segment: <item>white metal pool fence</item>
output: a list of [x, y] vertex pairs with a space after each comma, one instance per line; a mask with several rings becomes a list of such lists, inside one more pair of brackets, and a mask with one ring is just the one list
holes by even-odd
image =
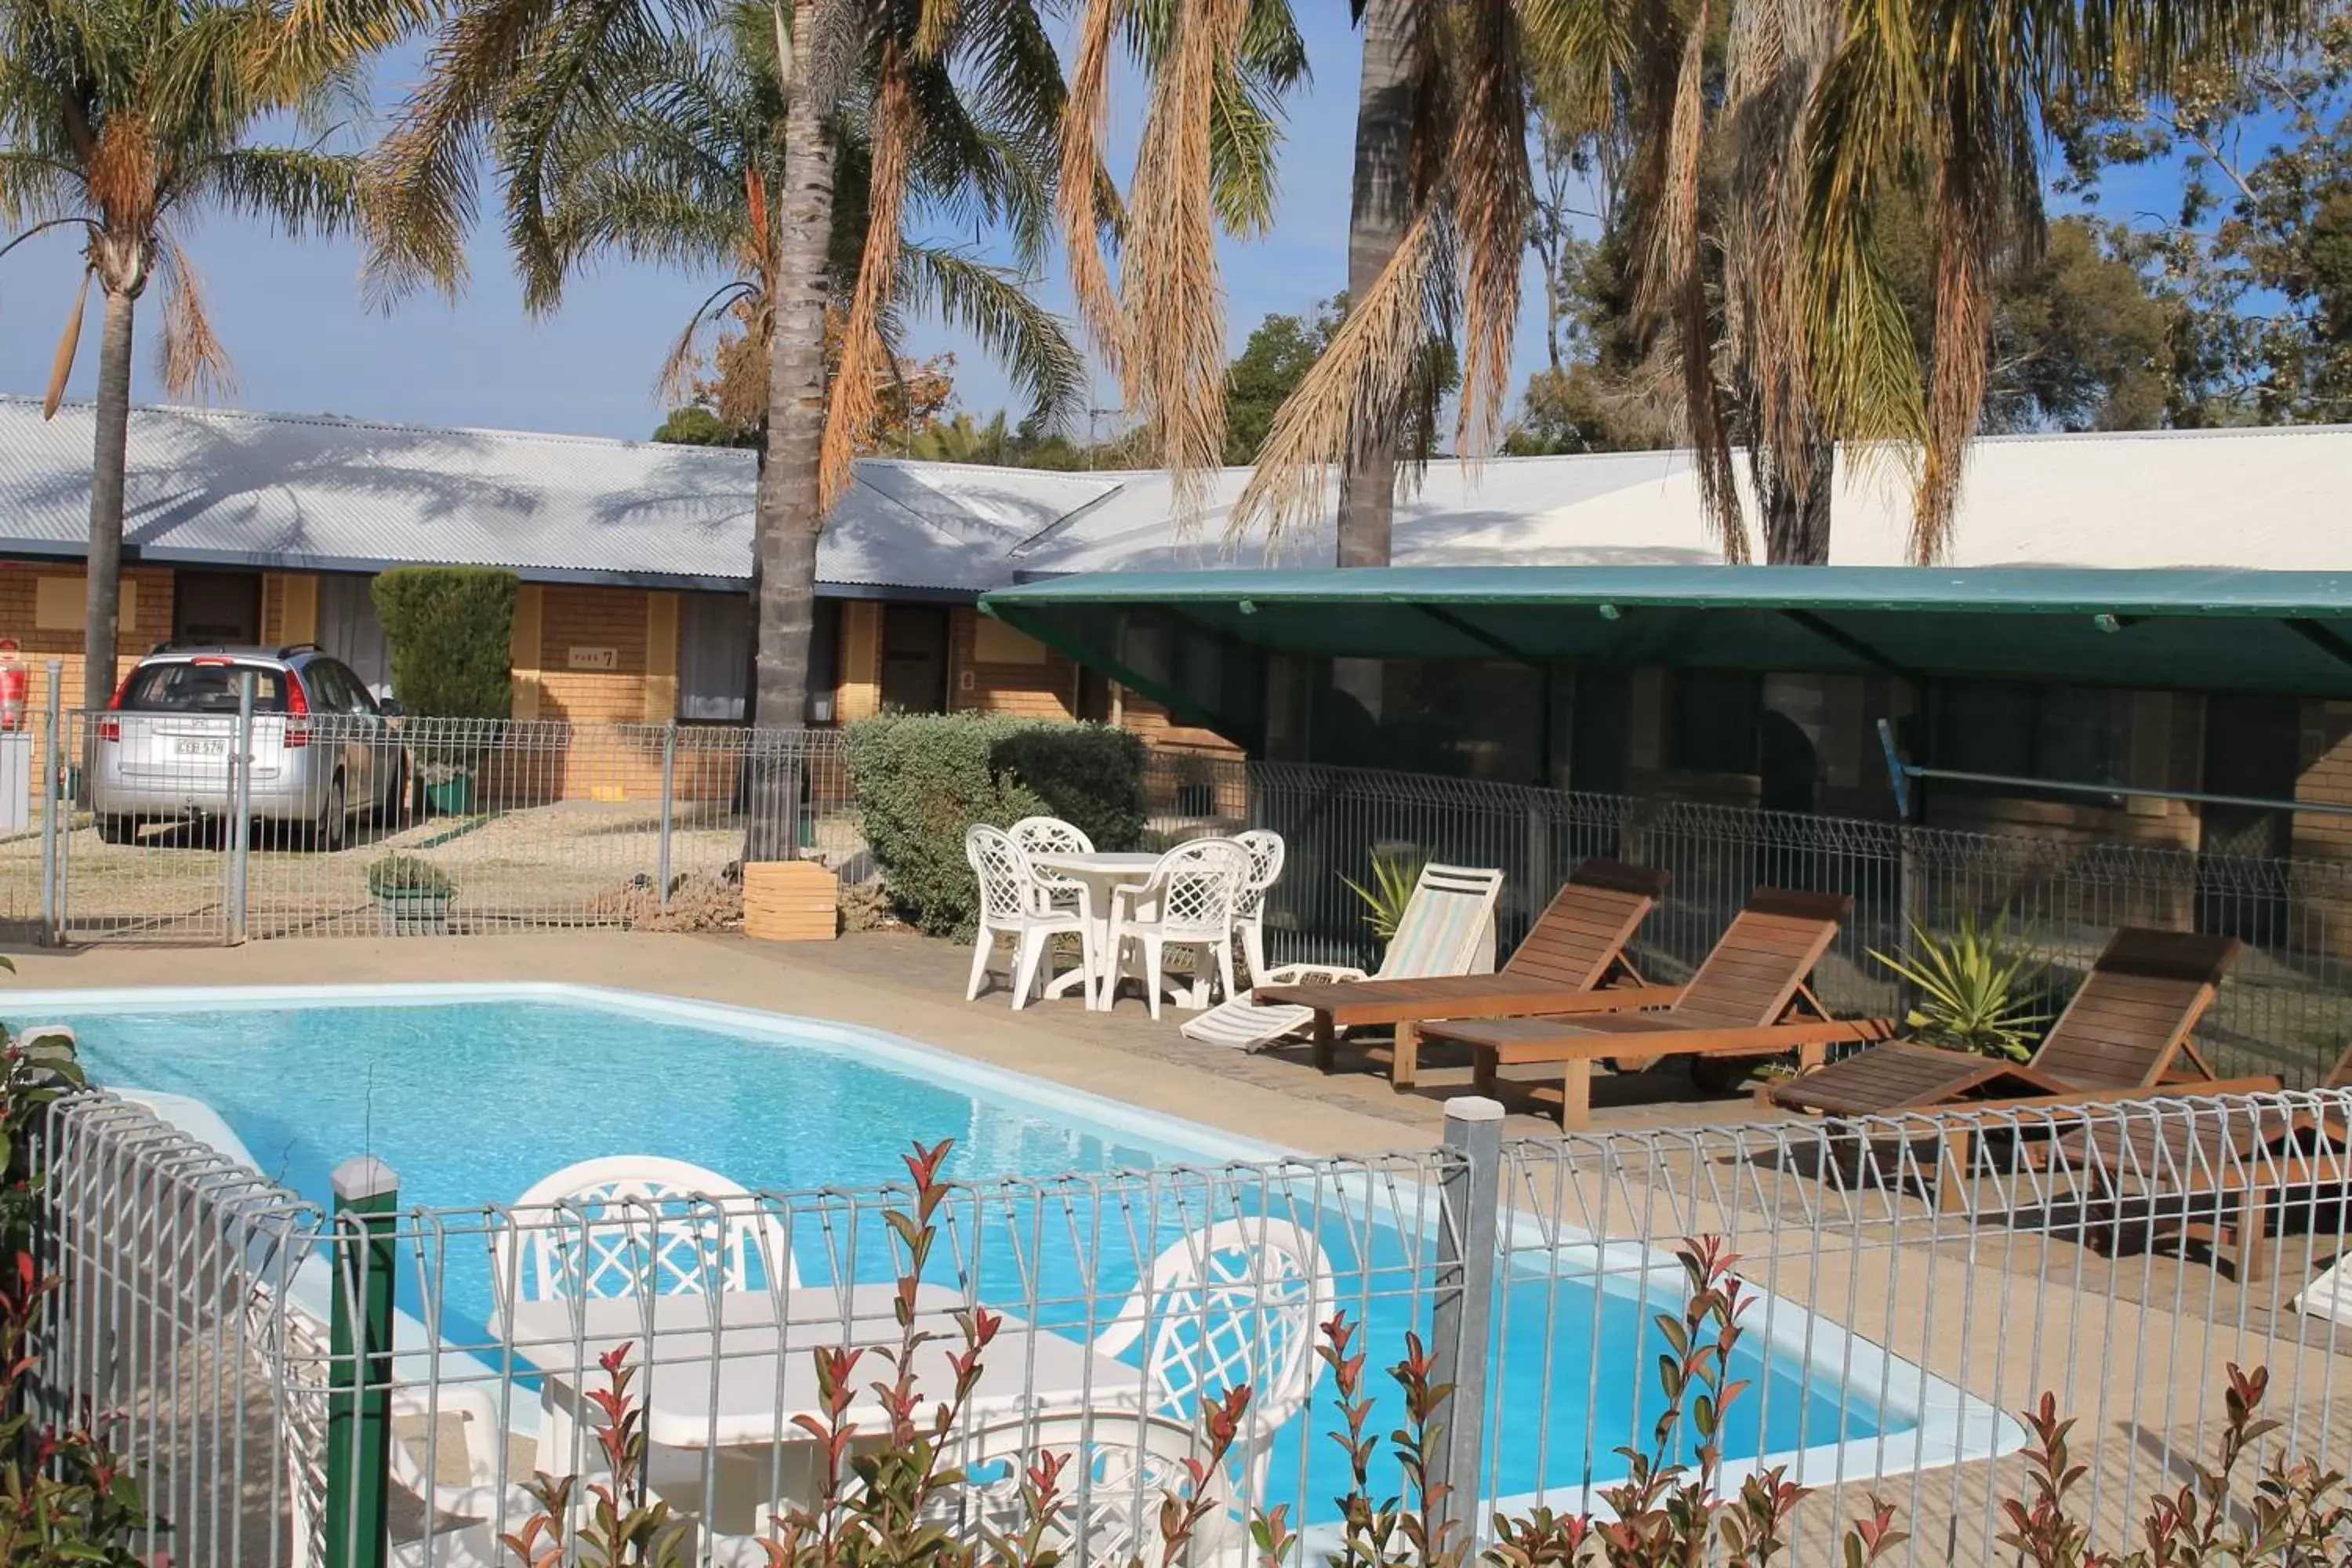
[[[1911, 1534], [1895, 1562], [2002, 1562], [2003, 1501], [2030, 1489], [2023, 1413], [2048, 1392], [2085, 1472], [2064, 1501], [2102, 1548], [2133, 1545], [2150, 1496], [2192, 1484], [2224, 1436], [2226, 1368], [2267, 1369], [2267, 1431], [2238, 1466], [2242, 1505], [2273, 1462], [2347, 1468], [2352, 1331], [2292, 1305], [2339, 1247], [2352, 1173], [2343, 1137], [2352, 1096], [2294, 1094], [1503, 1142], [1486, 1102], [1455, 1102], [1443, 1147], [1370, 1157], [985, 1182], [945, 1193], [912, 1309], [921, 1423], [950, 1391], [971, 1310], [996, 1320], [943, 1449], [971, 1482], [923, 1517], [968, 1544], [1021, 1522], [1024, 1461], [1074, 1454], [1054, 1517], [1074, 1563], [1155, 1561], [1160, 1492], [1207, 1450], [1199, 1404], [1246, 1377], [1257, 1397], [1207, 1484], [1213, 1504], [1185, 1563], [1253, 1564], [1238, 1519], [1278, 1506], [1319, 1563], [1349, 1486], [1339, 1373], [1299, 1352], [1309, 1324], [1344, 1315], [1361, 1359], [1374, 1504], [1401, 1490], [1386, 1435], [1402, 1423], [1393, 1369], [1417, 1334], [1443, 1386], [1433, 1465], [1454, 1485], [1439, 1510], [1484, 1534], [1496, 1512], [1607, 1510], [1624, 1447], [1650, 1451], [1663, 1405], [1658, 1362], [1692, 1296], [1677, 1252], [1716, 1237], [1740, 1304], [1723, 1439], [1727, 1492], [1763, 1467], [1812, 1489], [1785, 1522], [1793, 1563], [1829, 1561], [1843, 1522], [1885, 1501]], [[537, 1207], [406, 1208], [394, 1173], [358, 1160], [337, 1173], [349, 1205], [327, 1214], [121, 1100], [93, 1092], [56, 1104], [45, 1121], [47, 1260], [64, 1284], [46, 1305], [37, 1394], [49, 1418], [100, 1416], [168, 1526], [150, 1543], [183, 1564], [511, 1563], [489, 1535], [523, 1527], [531, 1471], [597, 1475], [601, 1357], [622, 1352], [648, 1452], [642, 1485], [670, 1509], [684, 1562], [764, 1563], [753, 1537], [820, 1496], [829, 1415], [856, 1424], [850, 1455], [884, 1447], [903, 1246], [883, 1219], [918, 1208], [909, 1190], [826, 1191]], [[827, 1405], [820, 1352], [867, 1346]], [[1668, 1457], [1691, 1458], [1687, 1414]]]
[[[1633, 949], [1645, 973], [1667, 982], [1689, 972], [1759, 883], [1852, 894], [1854, 908], [1814, 987], [1837, 1010], [1880, 1015], [1900, 1004], [1894, 975], [1869, 954], [1903, 948], [1911, 921], [1948, 931], [1962, 913], [2009, 914], [2011, 933], [2048, 958], [2047, 999], [2060, 1003], [2116, 924], [2227, 931], [2248, 944], [2200, 1034], [2233, 1076], [2268, 1071], [2315, 1084], [2352, 1035], [2352, 862], [2219, 856], [2181, 849], [1937, 828], [1161, 750], [1145, 770], [1150, 842], [1262, 826], [1285, 835], [1289, 860], [1268, 901], [1269, 946], [1279, 959], [1370, 959], [1362, 907], [1342, 878], [1369, 884], [1375, 855], [1502, 868], [1507, 874], [1501, 916], [1506, 952], [1579, 860], [1603, 854], [1669, 870], [1673, 883]], [[383, 812], [351, 812], [342, 846], [323, 845], [305, 809], [238, 833], [215, 822], [106, 821], [88, 809], [96, 735], [131, 718], [68, 714], [41, 735], [26, 811], [10, 818], [0, 771], [0, 928], [41, 940], [218, 942], [279, 936], [468, 933], [573, 926], [663, 929], [723, 921], [740, 900], [735, 870], [756, 827], [763, 856], [793, 845], [858, 878], [869, 874], [841, 732], [699, 726], [405, 721], [396, 733], [360, 716], [309, 716], [299, 752], [342, 759], [345, 803], [384, 801]], [[240, 750], [232, 717], [198, 734], [156, 733], [147, 785], [205, 809], [234, 793], [228, 754], [255, 753], [247, 795], [268, 802], [287, 762], [282, 717], [261, 715]]]

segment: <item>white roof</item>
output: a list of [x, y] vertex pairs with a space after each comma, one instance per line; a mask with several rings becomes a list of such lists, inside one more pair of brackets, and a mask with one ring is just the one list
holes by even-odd
[[[128, 465], [125, 544], [146, 561], [362, 571], [415, 562], [506, 566], [530, 577], [736, 588], [748, 582], [756, 472], [750, 451], [501, 431], [423, 427], [344, 419], [172, 408], [133, 410]], [[1008, 553], [1019, 542], [1115, 487], [1087, 476], [868, 460], [827, 528], [819, 551], [819, 582], [843, 590], [896, 588], [969, 594], [1011, 581]], [[0, 396], [0, 550], [79, 555], [86, 539], [93, 415], [89, 404], [67, 405], [48, 422], [32, 399]]]
[[[748, 580], [755, 472], [749, 452], [583, 437], [389, 425], [338, 418], [163, 408], [133, 410], [126, 542], [145, 560], [361, 572], [414, 561], [509, 566], [530, 577], [734, 588]], [[2352, 564], [2339, 534], [2344, 494], [2352, 489], [2352, 426], [2290, 426], [2243, 430], [1993, 437], [1974, 446], [1948, 564], [2328, 570]], [[1279, 543], [1225, 533], [1246, 469], [1211, 474], [1198, 523], [1180, 529], [1168, 478], [1156, 470], [1076, 473], [867, 458], [819, 546], [819, 582], [840, 593], [917, 592], [967, 597], [1018, 580], [1087, 572], [1328, 563], [1333, 554], [1332, 484], [1323, 519]], [[1396, 510], [1392, 557], [1399, 565], [1708, 564], [1722, 558], [1706, 526], [1688, 453], [1649, 452], [1433, 464]], [[0, 395], [0, 552], [79, 555], [86, 534], [91, 411], [70, 404], [46, 423], [34, 401]], [[1898, 565], [1907, 559], [1909, 494], [1900, 468], [1841, 459], [1832, 521], [1833, 564]]]

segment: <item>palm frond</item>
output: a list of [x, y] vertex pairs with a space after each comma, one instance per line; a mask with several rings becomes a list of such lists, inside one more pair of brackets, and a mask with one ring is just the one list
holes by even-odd
[[92, 279], [92, 268], [85, 267], [58, 344], [54, 353], [50, 377], [44, 395], [43, 416], [45, 421], [53, 418], [62, 401], [78, 353], [79, 344], [82, 335], [86, 307]]
[[1028, 397], [1032, 415], [1045, 427], [1055, 427], [1083, 408], [1087, 387], [1086, 361], [1060, 319], [1042, 306], [1019, 279], [1002, 269], [940, 247], [909, 244], [902, 253], [902, 290], [908, 305], [929, 310], [946, 322], [973, 336], [1007, 369]]
[[160, 280], [164, 284], [163, 323], [157, 345], [160, 377], [167, 393], [175, 399], [195, 396], [200, 400], [233, 394], [237, 386], [233, 366], [205, 310], [200, 281], [189, 258], [168, 231], [158, 232]]
[[1496, 445], [1509, 400], [1511, 347], [1518, 316], [1519, 283], [1533, 202], [1525, 136], [1526, 87], [1519, 68], [1521, 47], [1515, 0], [1466, 0], [1455, 29], [1460, 98], [1445, 190], [1458, 234], [1462, 277], [1460, 314], [1464, 350], [1457, 446], [1465, 454], [1484, 454]]
[[819, 473], [819, 510], [825, 513], [850, 483], [858, 441], [874, 423], [881, 378], [896, 367], [882, 333], [898, 280], [909, 167], [923, 132], [914, 111], [904, 52], [895, 40], [885, 42], [870, 142], [872, 161], [868, 189], [868, 219], [861, 267], [852, 294], [824, 429]]
[[1122, 18], [1118, 0], [1087, 0], [1080, 17], [1062, 131], [1056, 197], [1062, 237], [1079, 315], [1097, 350], [1114, 373], [1124, 376], [1126, 327], [1103, 251], [1104, 193], [1108, 184], [1104, 158], [1108, 109], [1108, 79], [1114, 35]]
[[369, 190], [364, 160], [358, 155], [320, 152], [312, 148], [238, 147], [214, 153], [195, 165], [165, 204], [165, 209], [207, 204], [241, 217], [264, 223], [289, 236], [338, 236], [359, 228]]

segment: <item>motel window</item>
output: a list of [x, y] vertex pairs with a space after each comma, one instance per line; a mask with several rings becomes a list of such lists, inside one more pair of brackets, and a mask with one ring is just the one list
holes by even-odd
[[[683, 721], [728, 723], [746, 723], [754, 620], [747, 595], [722, 594], [689, 594], [681, 598], [678, 716]], [[838, 678], [840, 630], [839, 601], [821, 597], [814, 605], [808, 681], [810, 721], [831, 722]]]
[[1519, 783], [1540, 781], [1544, 679], [1538, 671], [1515, 664], [1446, 661], [1334, 659], [1326, 688], [1316, 697], [1312, 718], [1315, 760], [1351, 765]]
[[680, 600], [678, 718], [688, 721], [740, 723], [746, 720], [746, 696], [750, 673], [752, 621], [748, 595], [725, 594], [690, 594]]
[[1956, 681], [1938, 684], [1934, 694], [1937, 765], [1962, 772], [2087, 784], [2128, 784], [2133, 695], [2116, 689], [2004, 682]]
[[1696, 773], [1748, 774], [1759, 770], [1759, 726], [1761, 706], [1761, 678], [1753, 672], [1693, 669], [1672, 672], [1669, 684], [1666, 764], [1673, 770]]

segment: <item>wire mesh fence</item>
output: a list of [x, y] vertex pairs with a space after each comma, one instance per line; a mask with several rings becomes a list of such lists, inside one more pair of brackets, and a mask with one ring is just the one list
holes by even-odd
[[[0, 930], [68, 941], [224, 942], [273, 936], [465, 933], [572, 926], [644, 928], [723, 918], [740, 903], [739, 862], [801, 852], [848, 868], [866, 864], [841, 733], [696, 726], [382, 720], [367, 715], [253, 716], [249, 768], [239, 784], [234, 716], [66, 715], [40, 744], [34, 800], [13, 835], [0, 829]], [[1269, 946], [1282, 961], [1370, 959], [1370, 937], [1347, 879], [1369, 885], [1375, 857], [1499, 868], [1507, 873], [1500, 931], [1506, 952], [1578, 862], [1599, 854], [1668, 869], [1673, 883], [1636, 942], [1635, 960], [1654, 980], [1685, 978], [1758, 885], [1848, 892], [1855, 906], [1814, 983], [1837, 1010], [1881, 1016], [1899, 1004], [1895, 976], [1870, 954], [1904, 949], [1913, 922], [1948, 931], [1963, 914], [2010, 914], [2012, 935], [2048, 960], [2047, 999], [2061, 1003], [2116, 924], [2224, 931], [2249, 944], [2201, 1030], [2224, 1071], [2314, 1082], [2352, 1034], [2352, 865], [1952, 830], [1163, 751], [1146, 766], [1152, 842], [1255, 826], [1284, 834], [1289, 859], [1268, 901]]]
[[[830, 1476], [931, 1432], [962, 1483], [919, 1497], [910, 1518], [978, 1549], [1034, 1522], [1072, 1563], [1160, 1561], [1165, 1496], [1203, 1504], [1177, 1563], [1263, 1563], [1246, 1525], [1277, 1510], [1312, 1563], [1392, 1497], [1488, 1543], [1509, 1521], [1622, 1513], [1637, 1463], [1711, 1466], [1719, 1495], [1770, 1479], [1791, 1562], [1830, 1561], [1848, 1521], [1888, 1503], [1910, 1535], [1895, 1562], [2000, 1562], [2005, 1500], [2031, 1497], [2034, 1410], [2046, 1393], [2085, 1471], [2064, 1505], [2105, 1550], [2139, 1543], [2150, 1497], [2194, 1485], [2230, 1430], [2229, 1367], [2269, 1378], [2234, 1484], [2242, 1505], [2274, 1463], [2344, 1467], [2352, 1293], [2333, 1284], [2352, 1171], [2352, 1096], [2310, 1093], [1501, 1142], [1483, 1102], [1457, 1102], [1444, 1147], [1382, 1156], [843, 1191], [758, 1194], [679, 1187], [608, 1163], [562, 1192], [439, 1211], [399, 1206], [395, 1174], [363, 1160], [343, 1167], [332, 1216], [102, 1093], [52, 1108], [47, 1255], [65, 1286], [47, 1305], [46, 1413], [100, 1412], [170, 1527], [152, 1544], [186, 1562], [472, 1563], [510, 1560], [494, 1538], [542, 1514], [581, 1526], [532, 1477], [576, 1476], [651, 1507], [680, 1562], [755, 1564], [794, 1518], [845, 1529], [888, 1471], [840, 1486]], [[1423, 1451], [1455, 1500], [1419, 1498], [1387, 1435], [1410, 1429], [1414, 1384], [1437, 1401]], [[641, 1469], [606, 1447], [615, 1370], [646, 1449]], [[1698, 1395], [1709, 1390], [1715, 1443], [1702, 1444]], [[1360, 1482], [1346, 1442], [1369, 1437]], [[1053, 1498], [1033, 1495], [1049, 1456]]]
[[1508, 875], [1498, 916], [1506, 952], [1580, 861], [1600, 855], [1670, 871], [1668, 893], [1640, 932], [1633, 952], [1644, 975], [1663, 984], [1686, 979], [1758, 886], [1849, 893], [1855, 904], [1811, 984], [1838, 1012], [1881, 1017], [1902, 1011], [1896, 976], [1871, 952], [1902, 953], [1917, 926], [1948, 933], [1964, 915], [2009, 916], [2009, 941], [2047, 962], [2041, 983], [2054, 1015], [2118, 924], [2214, 931], [2241, 937], [2248, 947], [2200, 1028], [2200, 1038], [2229, 1076], [2280, 1073], [2291, 1083], [2315, 1084], [2352, 1038], [2352, 864], [2312, 859], [2267, 859], [2022, 835], [1979, 834], [1903, 824], [1583, 794], [1425, 775], [1155, 752], [1147, 779], [1154, 834], [1161, 840], [1262, 827], [1284, 834], [1289, 858], [1267, 901], [1268, 947], [1282, 960], [1365, 963], [1374, 956], [1363, 903], [1347, 884], [1372, 885], [1374, 859], [1500, 868]]
[[223, 942], [275, 936], [451, 934], [572, 926], [658, 927], [740, 909], [739, 868], [754, 828], [765, 824], [763, 858], [784, 851], [850, 855], [858, 844], [838, 734], [666, 725], [382, 719], [362, 714], [124, 714], [64, 715], [54, 742], [53, 798], [35, 808], [38, 825], [0, 845], [0, 896], [9, 916], [69, 941]]

